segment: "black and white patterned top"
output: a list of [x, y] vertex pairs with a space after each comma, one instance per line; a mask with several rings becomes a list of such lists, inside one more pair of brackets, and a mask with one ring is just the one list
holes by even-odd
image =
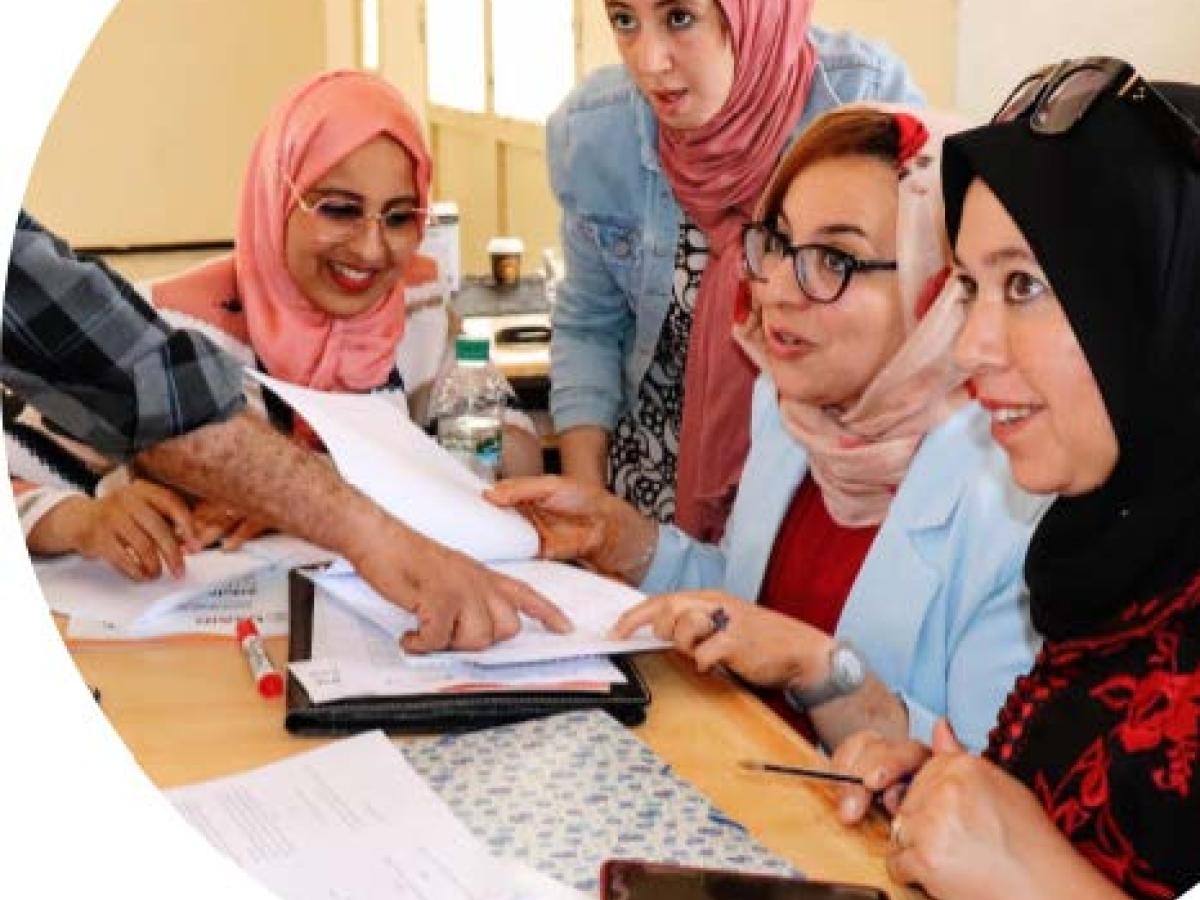
[[609, 453], [609, 480], [612, 490], [650, 518], [666, 523], [674, 521], [676, 473], [684, 394], [684, 372], [696, 298], [708, 257], [707, 239], [701, 229], [686, 220], [680, 226], [671, 303], [659, 336], [655, 354], [632, 405], [619, 419], [613, 433]]

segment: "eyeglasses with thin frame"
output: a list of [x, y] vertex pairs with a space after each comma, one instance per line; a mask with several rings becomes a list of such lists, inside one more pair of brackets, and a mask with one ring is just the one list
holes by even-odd
[[1034, 133], [1051, 136], [1065, 134], [1083, 119], [1098, 99], [1111, 93], [1145, 111], [1180, 144], [1193, 163], [1200, 165], [1200, 126], [1182, 112], [1128, 63], [1120, 59], [1097, 56], [1065, 61], [1039, 69], [1018, 84], [992, 119], [992, 123], [1008, 123], [1029, 114], [1029, 126]]
[[896, 260], [862, 259], [842, 249], [821, 243], [793, 245], [773, 227], [763, 222], [753, 222], [743, 226], [743, 249], [746, 274], [752, 281], [763, 282], [768, 280], [772, 268], [786, 257], [791, 257], [797, 285], [807, 298], [815, 303], [830, 304], [840, 299], [855, 274], [865, 272], [897, 270]]
[[280, 172], [298, 207], [313, 218], [317, 231], [317, 238], [321, 243], [334, 244], [343, 243], [356, 237], [369, 222], [377, 222], [384, 238], [389, 244], [413, 244], [419, 236], [421, 225], [428, 215], [429, 210], [400, 203], [374, 213], [367, 213], [362, 201], [346, 196], [324, 196], [312, 202], [307, 201], [286, 173]]

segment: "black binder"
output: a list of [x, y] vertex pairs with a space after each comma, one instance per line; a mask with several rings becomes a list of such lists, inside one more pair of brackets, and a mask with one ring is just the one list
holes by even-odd
[[[651, 693], [637, 668], [628, 656], [611, 658], [628, 682], [611, 686], [610, 691], [519, 691], [431, 694], [411, 696], [352, 698], [315, 705], [301, 684], [289, 671], [287, 675], [285, 726], [289, 732], [302, 735], [345, 735], [376, 728], [392, 733], [419, 733], [465, 731], [574, 710], [593, 708], [604, 709], [625, 725], [637, 725], [644, 721]], [[289, 662], [311, 659], [314, 585], [299, 569], [289, 574]]]

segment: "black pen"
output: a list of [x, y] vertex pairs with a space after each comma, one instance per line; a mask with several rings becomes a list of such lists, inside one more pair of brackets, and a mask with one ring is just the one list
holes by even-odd
[[754, 771], [762, 771], [835, 782], [863, 785], [862, 778], [844, 773], [833, 771], [751, 760], [741, 760], [739, 764], [741, 768]]

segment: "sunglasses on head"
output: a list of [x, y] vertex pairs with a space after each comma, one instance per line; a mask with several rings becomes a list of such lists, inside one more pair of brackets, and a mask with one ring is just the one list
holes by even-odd
[[1177, 141], [1194, 164], [1200, 165], [1200, 126], [1182, 112], [1128, 63], [1120, 59], [1097, 56], [1065, 61], [1039, 69], [1020, 82], [992, 119], [993, 124], [1012, 122], [1028, 114], [1030, 130], [1038, 134], [1053, 136], [1064, 134], [1081, 121], [1099, 98], [1112, 94], [1144, 110]]

